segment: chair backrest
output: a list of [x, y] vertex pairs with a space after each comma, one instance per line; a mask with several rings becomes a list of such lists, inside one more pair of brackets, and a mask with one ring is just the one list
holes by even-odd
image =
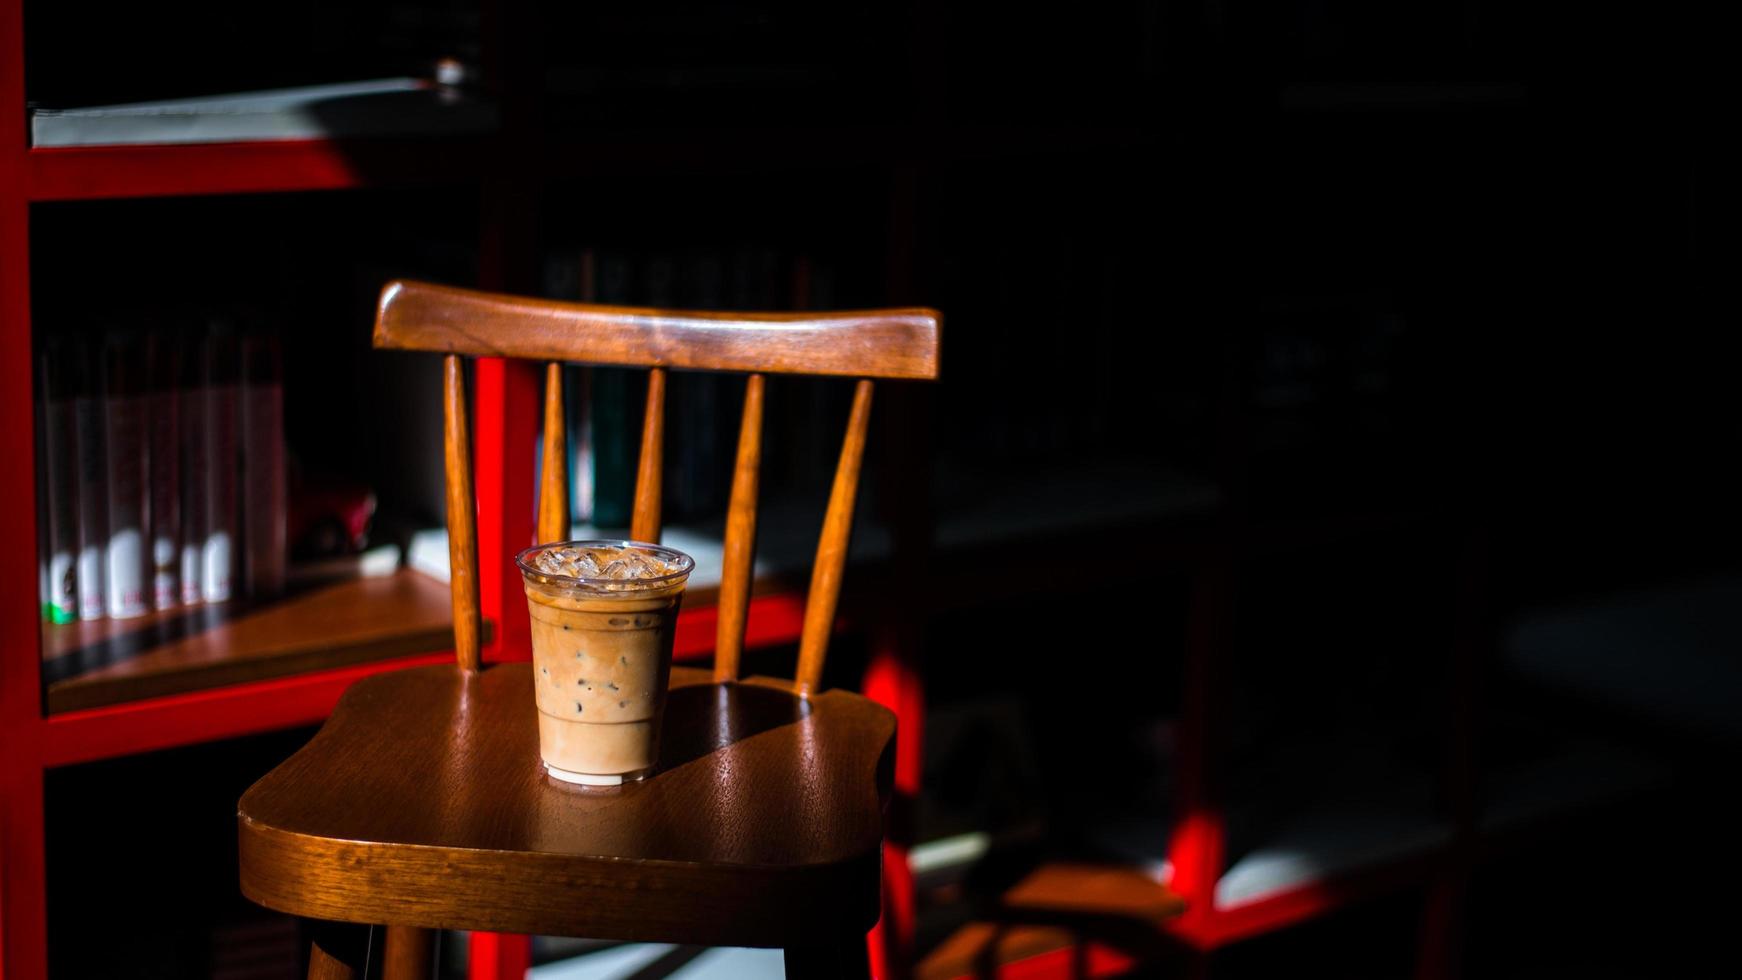
[[931, 309], [911, 308], [825, 313], [715, 313], [577, 304], [396, 280], [385, 287], [377, 309], [375, 347], [445, 352], [444, 403], [447, 504], [456, 653], [462, 669], [478, 668], [480, 637], [475, 509], [462, 355], [547, 360], [543, 460], [536, 535], [540, 543], [567, 538], [568, 495], [560, 363], [565, 362], [648, 368], [649, 376], [630, 537], [657, 543], [660, 531], [665, 371], [674, 368], [748, 373], [725, 535], [723, 576], [719, 591], [715, 679], [736, 680], [745, 635], [757, 512], [765, 373], [857, 377], [852, 406], [812, 571], [794, 688], [807, 695], [819, 685], [836, 610], [866, 438], [874, 379], [937, 379], [940, 315]]

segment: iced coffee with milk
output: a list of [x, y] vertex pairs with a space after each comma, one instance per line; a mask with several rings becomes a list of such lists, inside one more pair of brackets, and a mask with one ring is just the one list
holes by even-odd
[[693, 560], [683, 553], [655, 545], [624, 541], [574, 541], [532, 547], [517, 557], [528, 602], [541, 757], [552, 778], [587, 785], [614, 785], [648, 775], [657, 764], [658, 738], [670, 671], [675, 622]]

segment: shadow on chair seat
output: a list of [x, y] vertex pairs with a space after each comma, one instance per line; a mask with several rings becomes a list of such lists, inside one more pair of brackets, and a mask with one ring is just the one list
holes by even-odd
[[805, 699], [770, 685], [756, 683], [710, 684], [681, 686], [670, 692], [660, 742], [660, 763], [662, 770], [669, 771], [704, 758], [733, 744], [784, 725], [796, 724], [809, 714], [809, 706]]

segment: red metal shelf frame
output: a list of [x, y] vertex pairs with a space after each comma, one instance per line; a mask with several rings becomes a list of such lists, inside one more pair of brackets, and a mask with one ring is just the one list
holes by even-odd
[[489, 148], [485, 138], [443, 137], [339, 140], [298, 140], [187, 144], [152, 144], [28, 149], [25, 153], [28, 199], [39, 202], [146, 197], [327, 190], [439, 183], [478, 178]]
[[58, 714], [42, 720], [39, 763], [47, 769], [317, 723], [326, 718], [341, 693], [356, 679], [385, 671], [442, 662], [452, 657], [451, 653], [395, 658], [371, 663]]
[[45, 859], [43, 851], [43, 771], [39, 759], [41, 682], [35, 558], [35, 527], [33, 360], [30, 330], [27, 162], [25, 157], [24, 28], [22, 0], [0, 2], [0, 457], [11, 463], [0, 477], [0, 537], [11, 545], [0, 549], [0, 979], [39, 980], [46, 976]]

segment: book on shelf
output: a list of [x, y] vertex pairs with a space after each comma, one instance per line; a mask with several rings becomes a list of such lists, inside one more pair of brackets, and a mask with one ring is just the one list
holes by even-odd
[[239, 394], [236, 338], [225, 325], [219, 324], [207, 338], [204, 355], [206, 415], [205, 436], [206, 527], [201, 550], [201, 597], [208, 602], [225, 601], [232, 597], [237, 561], [237, 546], [240, 535], [238, 474], [240, 454]]
[[[630, 524], [638, 446], [640, 407], [634, 402], [636, 372], [624, 368], [598, 367], [591, 369], [587, 413], [593, 451], [593, 525], [619, 529]], [[602, 250], [597, 256], [596, 302], [622, 306], [634, 301], [633, 265], [626, 254]]]
[[[727, 486], [719, 477], [731, 467], [728, 445], [721, 436], [726, 431], [736, 432], [736, 426], [723, 422], [727, 416], [722, 375], [712, 372], [688, 372], [675, 377], [669, 393], [675, 426], [672, 442], [677, 448], [677, 466], [667, 471], [666, 493], [675, 500], [676, 512], [687, 517], [724, 511]], [[677, 305], [689, 310], [726, 310], [724, 257], [713, 251], [684, 256], [679, 264]]]
[[207, 475], [208, 455], [206, 430], [208, 415], [203, 338], [190, 334], [179, 347], [178, 360], [184, 385], [179, 394], [179, 440], [181, 445], [180, 488], [180, 555], [178, 575], [182, 604], [193, 605], [202, 601], [202, 572], [208, 515], [207, 499], [208, 487]]
[[151, 329], [52, 337], [43, 342], [37, 365], [42, 616], [48, 622], [130, 617], [242, 595], [261, 597], [281, 593], [286, 585], [287, 497], [282, 368], [275, 336], [236, 333], [224, 324], [206, 330]]
[[145, 362], [139, 337], [111, 333], [105, 340], [103, 350], [104, 399], [103, 407], [108, 529], [105, 593], [109, 618], [130, 618], [143, 615], [151, 608], [147, 572], [147, 510], [145, 393], [142, 372]]
[[[563, 365], [564, 415], [571, 523], [587, 523], [593, 520], [595, 475], [593, 436], [590, 407], [593, 384], [592, 368], [585, 365]], [[597, 302], [597, 267], [593, 250], [583, 250], [578, 253], [558, 253], [547, 257], [544, 284], [545, 295], [551, 298], [584, 302]], [[542, 454], [536, 454], [536, 466], [542, 466]], [[539, 445], [544, 441], [541, 431]]]
[[243, 384], [241, 397], [242, 471], [244, 589], [251, 598], [275, 595], [284, 590], [286, 571], [287, 492], [284, 439], [282, 367], [277, 339], [270, 336], [250, 336], [243, 340]]
[[149, 488], [149, 528], [152, 606], [159, 610], [171, 609], [181, 602], [180, 565], [181, 499], [180, 350], [174, 336], [154, 334], [147, 339], [147, 391], [145, 407], [148, 431], [147, 462]]
[[53, 346], [39, 358], [42, 423], [41, 466], [44, 506], [40, 511], [44, 523], [38, 535], [46, 543], [48, 590], [45, 618], [52, 623], [68, 623], [80, 618], [76, 567], [79, 549], [79, 511], [75, 397], [64, 345]]
[[80, 619], [91, 620], [103, 618], [108, 610], [105, 593], [108, 510], [105, 483], [107, 460], [104, 444], [103, 404], [99, 376], [94, 365], [96, 354], [87, 343], [79, 342], [73, 350], [72, 358], [79, 377], [74, 404], [77, 490], [79, 522], [76, 576]]
[[590, 523], [595, 515], [594, 434], [587, 410], [592, 382], [591, 368], [583, 365], [569, 365], [564, 368], [565, 392], [569, 394], [564, 407], [566, 419], [565, 429], [568, 439], [568, 460], [570, 472], [570, 522], [582, 524]]
[[[685, 515], [691, 512], [697, 489], [696, 464], [700, 449], [694, 435], [696, 381], [702, 376], [694, 373], [667, 372], [664, 407], [665, 417], [665, 464], [663, 468], [662, 514]], [[666, 309], [674, 309], [687, 305], [679, 301], [679, 259], [668, 253], [655, 253], [645, 257], [640, 266], [638, 303]], [[637, 439], [636, 456], [640, 452]]]
[[[53, 621], [54, 602], [50, 568], [52, 546], [48, 508], [48, 481], [46, 460], [42, 460], [34, 469], [35, 487], [36, 545], [38, 572], [38, 604], [42, 620]], [[44, 361], [39, 357], [33, 366], [34, 382], [34, 424], [33, 439], [40, 455], [46, 445], [46, 411], [45, 402], [46, 378], [42, 368]]]

